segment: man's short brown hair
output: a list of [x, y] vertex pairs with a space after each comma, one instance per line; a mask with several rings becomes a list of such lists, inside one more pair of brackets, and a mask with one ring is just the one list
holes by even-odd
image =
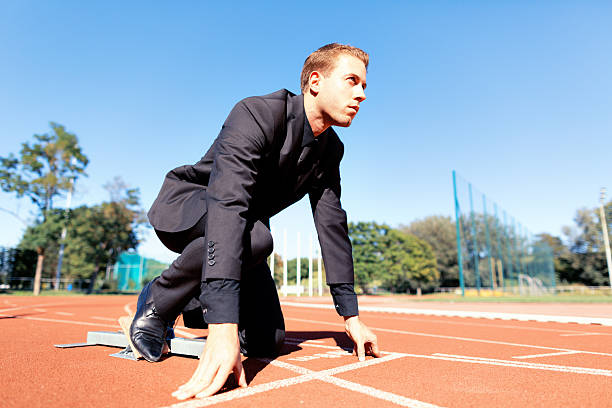
[[364, 51], [358, 48], [348, 45], [336, 43], [331, 43], [320, 48], [309, 55], [305, 61], [301, 74], [301, 89], [303, 94], [307, 90], [308, 86], [309, 78], [312, 72], [317, 71], [325, 75], [329, 74], [335, 67], [337, 59], [340, 55], [351, 55], [361, 60], [367, 69], [369, 61], [369, 55]]

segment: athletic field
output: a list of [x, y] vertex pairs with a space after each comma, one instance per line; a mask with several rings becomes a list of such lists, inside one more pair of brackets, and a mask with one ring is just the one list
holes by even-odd
[[[195, 358], [171, 355], [157, 364], [109, 357], [120, 349], [100, 346], [59, 349], [54, 344], [85, 342], [88, 331], [118, 331], [117, 318], [135, 311], [137, 296], [80, 296], [60, 297], [0, 296], [1, 345], [4, 352], [1, 360], [3, 407], [52, 407], [56, 406], [119, 407], [265, 407], [433, 407], [508, 407], [527, 406], [550, 407], [603, 407], [612, 405], [612, 304], [451, 303], [399, 301], [392, 297], [360, 297], [361, 317], [377, 336], [385, 357], [360, 362], [348, 351], [352, 346], [328, 298], [281, 298], [287, 327], [287, 341], [281, 356], [274, 360], [247, 358], [243, 360], [249, 388], [237, 389], [232, 377], [220, 393], [207, 399], [178, 402], [169, 394], [191, 377], [197, 363]], [[183, 328], [179, 320], [176, 332], [178, 337], [193, 338], [205, 336], [207, 331]]]

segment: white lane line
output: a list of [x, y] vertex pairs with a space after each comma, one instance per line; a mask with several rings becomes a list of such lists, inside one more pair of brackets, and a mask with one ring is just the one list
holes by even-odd
[[52, 304], [46, 303], [39, 303], [41, 304], [25, 305], [11, 308], [7, 309], [1, 309], [0, 312], [1, 313], [27, 308], [35, 308], [43, 306], [47, 307], [54, 306], [58, 306], [69, 305], [66, 303], [50, 303]]
[[554, 356], [565, 355], [576, 354], [580, 354], [580, 352], [572, 351], [569, 351], [565, 352], [550, 353], [542, 354], [529, 355], [519, 356], [514, 356], [511, 358], [520, 359], [526, 359], [543, 357]]
[[352, 354], [352, 348], [344, 348], [337, 346], [332, 346], [317, 344], [306, 343], [294, 342], [285, 340], [285, 344], [296, 345], [311, 347], [323, 348], [327, 349], [338, 350], [350, 351]]
[[302, 342], [317, 343], [324, 343], [324, 341], [322, 340], [304, 339], [302, 338], [291, 338], [287, 337], [285, 340]]
[[560, 333], [568, 333], [566, 334], [560, 334], [562, 336], [600, 335], [612, 336], [612, 333], [606, 333], [584, 332], [575, 330], [559, 329], [535, 327], [501, 324], [492, 322], [487, 324], [486, 323], [464, 322], [460, 322], [449, 320], [441, 320], [423, 319], [407, 317], [391, 316], [384, 315], [386, 316], [376, 316], [379, 318], [415, 322], [424, 322], [429, 324], [433, 323], [443, 325], [457, 325], [464, 326], [485, 327], [495, 329], [502, 328], [532, 331], [538, 331]]
[[[359, 310], [364, 311], [394, 313], [455, 317], [467, 317], [508, 320], [569, 323], [590, 324], [600, 324], [606, 326], [612, 326], [612, 318], [591, 317], [577, 316], [550, 315], [534, 314], [491, 312], [465, 311], [450, 310], [422, 309], [387, 307], [360, 306]], [[292, 302], [282, 301], [281, 305], [306, 308], [327, 309], [334, 309], [334, 305], [322, 304], [305, 304], [297, 302]]]
[[117, 322], [119, 320], [116, 318], [103, 317], [95, 316], [90, 316], [91, 319], [107, 321]]
[[[414, 332], [392, 329], [370, 327], [371, 330], [400, 334], [427, 337], [473, 342], [481, 343], [502, 345], [518, 347], [534, 348], [538, 349], [560, 351], [572, 351], [587, 354], [608, 356], [612, 357], [612, 353], [608, 353], [580, 350], [576, 350], [552, 347], [507, 342], [454, 336], [441, 335], [418, 332]], [[344, 327], [344, 324], [313, 320], [285, 317], [285, 320], [288, 320], [335, 326]]]
[[577, 374], [586, 374], [612, 377], [612, 370], [587, 368], [581, 367], [544, 364], [520, 362], [487, 358], [474, 357], [468, 356], [452, 355], [440, 353], [436, 353], [430, 356], [407, 354], [404, 356], [411, 357], [437, 359], [451, 361], [471, 363], [523, 368], [562, 372], [565, 372]]
[[65, 316], [74, 316], [74, 313], [64, 312], [56, 312], [54, 313], [60, 315]]
[[177, 403], [165, 408], [197, 408], [209, 406], [242, 398], [257, 394], [306, 382], [312, 380], [315, 375], [303, 375], [274, 381], [268, 383], [251, 386], [244, 388], [239, 388], [226, 392], [201, 399], [193, 399]]
[[195, 338], [200, 337], [199, 335], [195, 334], [183, 330], [177, 329], [179, 328], [174, 328], [174, 332], [184, 336], [192, 339]]
[[377, 389], [369, 386], [334, 377], [332, 375], [358, 368], [366, 367], [366, 363], [377, 364], [394, 359], [403, 357], [399, 355], [392, 355], [378, 359], [373, 359], [366, 362], [357, 363], [344, 366], [319, 372], [313, 371], [299, 366], [276, 360], [270, 361], [270, 364], [281, 367], [306, 375], [316, 372], [316, 379], [325, 382], [356, 392], [362, 393], [372, 397], [391, 402], [398, 405], [402, 406], [418, 408], [439, 408], [438, 406]]
[[134, 314], [131, 309], [130, 306], [131, 303], [135, 303], [133, 302], [129, 302], [124, 306], [124, 310], [129, 316], [133, 316]]
[[120, 325], [113, 325], [101, 323], [81, 322], [82, 321], [64, 320], [47, 318], [27, 316], [14, 316], [10, 315], [0, 314], [1, 317], [13, 317], [17, 319], [21, 319], [39, 321], [62, 323], [81, 325], [94, 326], [99, 327], [101, 326], [118, 328]]
[[[343, 380], [333, 378], [331, 375], [364, 367], [375, 364], [379, 364], [391, 360], [402, 357], [402, 354], [394, 354], [378, 359], [373, 359], [336, 368], [319, 372], [314, 371], [281, 361], [275, 360], [259, 359], [273, 365], [287, 369], [302, 374], [298, 376], [243, 388], [238, 388], [234, 390], [202, 399], [195, 399], [173, 404], [171, 408], [197, 408], [209, 406], [257, 394], [314, 380], [320, 380], [328, 382], [338, 386], [349, 387], [354, 391], [363, 392], [364, 387], [359, 384], [347, 382]], [[379, 392], [376, 396], [385, 400], [395, 399], [399, 405], [422, 408], [438, 408], [432, 404], [423, 405], [425, 403], [382, 391], [372, 388], [367, 390], [366, 394], [371, 395], [373, 390]]]
[[402, 406], [417, 408], [439, 408], [439, 406], [406, 397], [377, 389], [369, 386], [349, 381], [339, 378], [330, 376], [318, 379], [352, 391], [357, 392]]

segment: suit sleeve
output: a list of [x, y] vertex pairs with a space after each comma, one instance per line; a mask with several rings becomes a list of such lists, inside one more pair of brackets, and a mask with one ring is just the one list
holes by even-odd
[[244, 101], [237, 104], [228, 117], [214, 145], [213, 162], [206, 197], [208, 215], [206, 226], [206, 249], [202, 274], [202, 280], [211, 279], [229, 279], [240, 280], [243, 258], [244, 246], [243, 242], [247, 224], [248, 212], [265, 144], [264, 132]]
[[322, 255], [325, 267], [327, 284], [354, 283], [354, 274], [352, 252], [352, 247], [348, 235], [347, 216], [341, 205], [340, 198], [341, 194], [339, 164], [343, 154], [343, 147], [340, 143], [337, 160], [331, 169], [327, 170], [328, 175], [323, 180], [323, 184], [312, 191], [309, 196], [315, 224], [321, 247]]

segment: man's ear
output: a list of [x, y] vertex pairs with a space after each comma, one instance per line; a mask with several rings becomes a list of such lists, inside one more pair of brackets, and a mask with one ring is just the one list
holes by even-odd
[[312, 71], [309, 77], [309, 89], [311, 93], [318, 94], [320, 90], [320, 84], [321, 76], [320, 72], [316, 71]]

